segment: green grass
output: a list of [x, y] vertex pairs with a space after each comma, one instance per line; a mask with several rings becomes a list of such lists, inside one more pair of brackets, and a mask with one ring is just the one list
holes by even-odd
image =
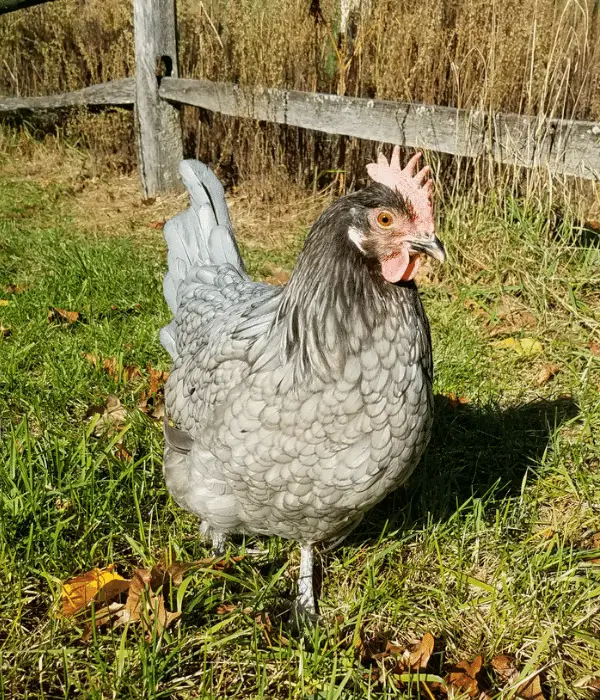
[[[84, 353], [117, 358], [122, 364], [168, 368], [168, 358], [158, 343], [157, 331], [169, 318], [160, 293], [165, 254], [159, 232], [150, 230], [146, 239], [125, 234], [102, 238], [82, 234], [68, 214], [68, 189], [0, 176], [0, 287], [19, 283], [28, 287], [20, 294], [1, 293], [0, 323], [13, 332], [0, 342], [0, 687], [6, 698], [308, 698], [418, 697], [417, 688], [399, 688], [371, 662], [359, 661], [358, 640], [390, 639], [403, 645], [431, 631], [437, 642], [428, 672], [444, 675], [452, 664], [482, 654], [493, 697], [501, 686], [488, 668], [494, 654], [515, 655], [523, 675], [541, 667], [546, 697], [590, 697], [584, 686], [600, 669], [600, 566], [590, 563], [600, 552], [591, 548], [592, 535], [600, 530], [599, 360], [588, 346], [599, 323], [600, 256], [589, 235], [570, 222], [549, 219], [543, 208], [509, 200], [475, 209], [462, 202], [447, 207], [441, 234], [450, 252], [447, 267], [422, 288], [435, 343], [437, 410], [433, 441], [410, 485], [380, 503], [340, 548], [319, 558], [321, 620], [314, 630], [295, 636], [287, 627], [284, 611], [292, 598], [298, 557], [293, 545], [271, 538], [266, 557], [244, 560], [227, 571], [188, 573], [177, 601], [183, 616], [161, 637], [147, 639], [139, 626], [99, 631], [87, 644], [80, 641], [82, 625], [57, 618], [62, 582], [93, 567], [115, 563], [123, 575], [161, 560], [168, 552], [181, 561], [207, 556], [193, 519], [170, 501], [161, 475], [161, 427], [136, 408], [145, 380], [117, 381], [85, 359]], [[112, 393], [129, 409], [124, 435], [96, 437], [84, 414]], [[300, 230], [289, 244], [269, 254], [246, 241], [244, 253], [254, 274], [268, 274], [267, 262], [291, 266], [303, 234]], [[527, 358], [492, 345], [500, 336], [535, 336], [543, 345], [543, 353]], [[47, 321], [51, 306], [79, 311], [80, 319], [70, 326]], [[543, 386], [535, 385], [539, 369], [550, 362], [561, 366], [557, 377]], [[123, 441], [134, 460], [122, 461], [115, 456], [114, 443]], [[261, 610], [271, 616], [271, 632], [254, 618]], [[221, 603], [234, 603], [236, 610], [218, 615]], [[470, 402], [456, 407], [450, 395], [466, 397]]]

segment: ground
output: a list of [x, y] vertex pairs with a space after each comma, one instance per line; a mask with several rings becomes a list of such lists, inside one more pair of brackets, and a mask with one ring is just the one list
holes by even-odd
[[[406, 488], [383, 501], [340, 548], [318, 555], [321, 621], [301, 635], [288, 628], [286, 608], [293, 596], [299, 556], [294, 545], [274, 539], [235, 544], [230, 554], [243, 554], [245, 544], [267, 547], [266, 555], [229, 563], [225, 570], [207, 566], [188, 572], [169, 605], [183, 614], [162, 635], [135, 625], [100, 629], [83, 642], [84, 621], [60, 616], [62, 583], [79, 574], [112, 563], [123, 576], [165, 560], [194, 561], [210, 554], [197, 535], [196, 521], [170, 501], [161, 475], [162, 425], [139, 406], [152, 370], [169, 370], [168, 357], [159, 345], [157, 332], [169, 319], [160, 289], [166, 261], [160, 222], [185, 206], [185, 195], [142, 204], [134, 177], [90, 177], [82, 170], [27, 161], [2, 160], [0, 167], [0, 614], [1, 687], [5, 697], [175, 698], [321, 698], [439, 696], [445, 692], [433, 676], [447, 677], [453, 664], [483, 656], [478, 688], [494, 698], [507, 685], [491, 666], [497, 655], [511, 655], [522, 679], [538, 671], [544, 697], [591, 697], [600, 666], [600, 564], [599, 355], [600, 271], [597, 233], [536, 203], [507, 198], [473, 204], [458, 198], [442, 210], [440, 234], [450, 254], [444, 270], [428, 268], [420, 283], [434, 341], [436, 409], [434, 436], [422, 464]], [[280, 283], [292, 267], [307, 228], [331, 193], [262, 200], [254, 188], [232, 194], [232, 213], [251, 274]], [[399, 653], [429, 632], [436, 639], [425, 685], [391, 672]], [[102, 406], [115, 395], [123, 408], [115, 431], [97, 429], [90, 407]], [[53, 308], [79, 313], [68, 318]]]

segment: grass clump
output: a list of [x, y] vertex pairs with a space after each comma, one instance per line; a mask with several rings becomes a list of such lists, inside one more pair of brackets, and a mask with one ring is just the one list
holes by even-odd
[[[481, 654], [487, 667], [497, 654], [515, 655], [520, 668], [541, 669], [545, 697], [585, 698], [599, 667], [600, 454], [596, 436], [600, 427], [598, 323], [598, 243], [593, 231], [553, 217], [543, 205], [508, 196], [471, 201], [449, 198], [441, 214], [440, 234], [450, 254], [445, 268], [426, 270], [421, 285], [434, 336], [436, 375], [436, 419], [432, 444], [409, 485], [379, 504], [340, 549], [320, 555], [322, 621], [306, 636], [290, 634], [283, 611], [291, 598], [299, 559], [293, 545], [273, 538], [260, 543], [268, 552], [257, 560], [246, 558], [228, 572], [190, 571], [174, 604], [183, 615], [164, 635], [146, 634], [138, 626], [98, 632], [83, 644], [81, 623], [58, 619], [61, 582], [90, 569], [114, 563], [123, 576], [169, 558], [187, 562], [207, 556], [193, 518], [176, 507], [167, 495], [161, 474], [162, 440], [160, 425], [137, 408], [147, 384], [147, 366], [168, 370], [168, 358], [158, 343], [158, 328], [169, 320], [160, 291], [166, 251], [155, 222], [185, 206], [183, 198], [141, 206], [132, 178], [86, 177], [79, 189], [82, 161], [74, 156], [70, 178], [23, 161], [18, 169], [6, 161], [0, 174], [0, 310], [0, 421], [0, 686], [7, 697], [159, 698], [364, 697], [381, 698], [416, 695], [364, 651], [379, 639], [405, 645], [431, 632], [437, 641], [428, 672], [444, 676], [455, 663]], [[232, 214], [251, 273], [260, 278], [291, 268], [309, 224], [329, 195], [261, 200], [252, 189], [231, 195]], [[85, 415], [115, 394], [128, 414], [114, 434], [98, 433]], [[528, 356], [497, 345], [497, 340], [525, 337], [538, 340], [541, 350]], [[118, 368], [139, 367], [141, 377], [108, 372], [85, 357], [115, 358]], [[52, 307], [80, 312], [76, 323], [48, 322]], [[550, 364], [559, 368], [553, 377], [539, 385], [540, 370]], [[268, 240], [263, 234], [266, 217], [274, 216]]]

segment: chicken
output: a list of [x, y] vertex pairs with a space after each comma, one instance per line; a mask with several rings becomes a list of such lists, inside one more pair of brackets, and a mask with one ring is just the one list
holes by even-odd
[[425, 254], [443, 262], [446, 253], [434, 230], [428, 167], [415, 174], [419, 153], [401, 170], [397, 148], [389, 163], [383, 155], [367, 169], [374, 183], [362, 190], [340, 198], [326, 209], [311, 230], [289, 281], [283, 288], [254, 282], [247, 275], [234, 237], [222, 186], [207, 167], [196, 161], [183, 161], [180, 172], [190, 195], [191, 207], [167, 223], [168, 267], [163, 292], [175, 319], [161, 331], [161, 342], [174, 361], [166, 387], [164, 474], [169, 492], [182, 508], [198, 516], [202, 535], [212, 538], [214, 551], [221, 553], [228, 535], [235, 533], [274, 535], [300, 542], [301, 554], [297, 609], [311, 615], [316, 611], [312, 585], [313, 545], [343, 539], [372, 507], [411, 475], [429, 440], [433, 414], [431, 345], [428, 323], [413, 279]]

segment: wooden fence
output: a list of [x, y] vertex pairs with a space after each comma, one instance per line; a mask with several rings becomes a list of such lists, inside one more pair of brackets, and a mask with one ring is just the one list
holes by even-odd
[[[202, 80], [179, 79], [178, 74], [175, 11], [175, 0], [133, 0], [136, 71], [135, 77], [112, 81], [64, 94], [39, 97], [0, 97], [0, 116], [21, 112], [84, 105], [117, 105], [134, 107], [142, 189], [147, 198], [175, 187], [178, 181], [178, 165], [183, 156], [180, 105], [187, 104], [227, 115], [296, 126], [314, 130], [467, 157], [488, 156], [497, 162], [530, 168], [540, 167], [557, 174], [600, 180], [600, 123], [486, 112], [481, 111], [265, 88], [245, 89], [235, 85]], [[53, 0], [0, 0], [0, 14], [36, 4]]]

